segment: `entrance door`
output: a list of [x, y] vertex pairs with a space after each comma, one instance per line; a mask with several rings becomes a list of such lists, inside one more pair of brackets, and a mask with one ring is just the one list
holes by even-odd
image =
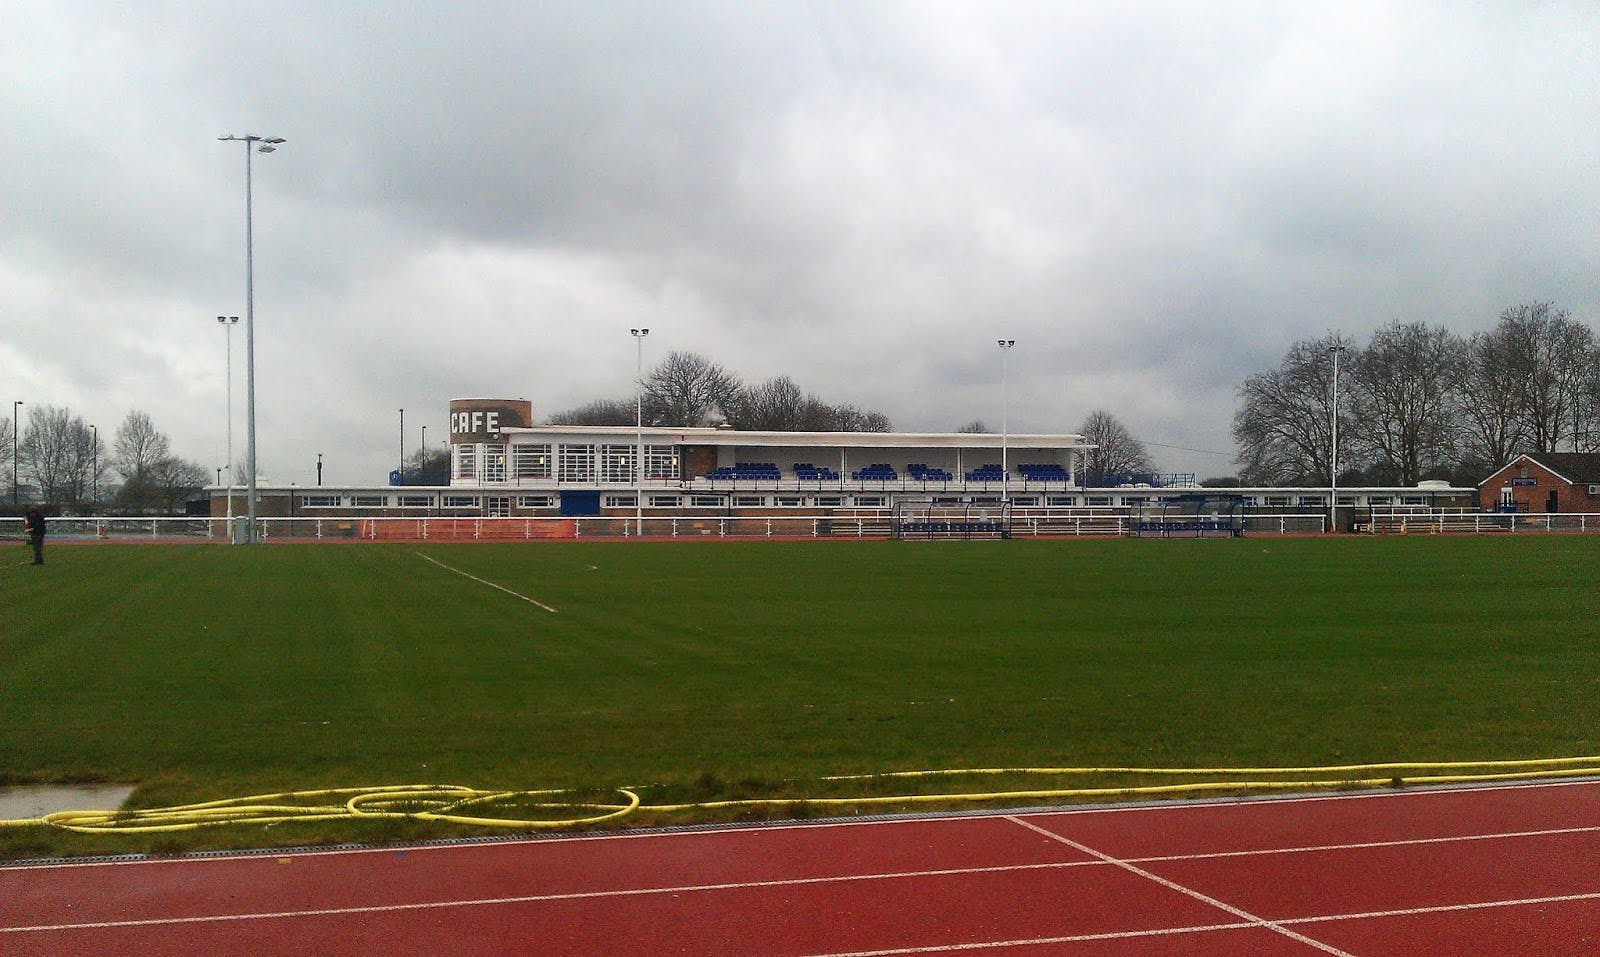
[[1557, 490], [1551, 489], [1548, 494], [1545, 512], [1553, 514], [1558, 512], [1558, 495]]

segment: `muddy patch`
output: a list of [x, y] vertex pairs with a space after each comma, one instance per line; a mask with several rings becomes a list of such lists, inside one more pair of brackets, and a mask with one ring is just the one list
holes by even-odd
[[0, 820], [30, 819], [61, 811], [112, 810], [118, 809], [136, 788], [132, 784], [87, 784], [83, 785], [32, 785], [0, 788]]

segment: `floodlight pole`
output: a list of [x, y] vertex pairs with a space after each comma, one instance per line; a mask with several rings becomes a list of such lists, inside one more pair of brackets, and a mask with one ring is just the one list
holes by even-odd
[[997, 343], [1002, 352], [1003, 367], [1002, 388], [1002, 503], [1009, 501], [1008, 440], [1008, 401], [1007, 397], [1008, 381], [1008, 362], [1009, 352], [1015, 345], [1015, 339], [999, 339]]
[[245, 541], [252, 544], [259, 541], [257, 526], [257, 462], [255, 380], [253, 321], [253, 192], [252, 151], [271, 153], [285, 140], [280, 137], [263, 137], [251, 134], [241, 136], [231, 135], [217, 137], [220, 142], [243, 142], [246, 162], [246, 217], [247, 289], [246, 327], [247, 399], [247, 512], [249, 524]]
[[229, 537], [233, 535], [233, 500], [234, 478], [232, 418], [231, 341], [232, 329], [238, 322], [239, 316], [217, 316], [217, 321], [225, 328], [226, 384], [227, 403], [226, 407], [227, 463], [228, 483], [226, 513]]
[[400, 455], [399, 466], [399, 485], [405, 486], [404, 445], [404, 408], [399, 408], [399, 451]]
[[636, 493], [636, 528], [638, 536], [643, 536], [642, 508], [644, 472], [642, 432], [642, 393], [643, 389], [642, 368], [642, 345], [649, 332], [649, 328], [635, 328], [629, 330], [636, 342], [636, 455], [634, 464]]
[[97, 504], [98, 498], [98, 431], [96, 425], [91, 424], [92, 442], [92, 477], [91, 504]]
[[1340, 359], [1345, 347], [1341, 344], [1337, 344], [1330, 348], [1333, 357], [1332, 410], [1332, 439], [1330, 481], [1330, 513], [1332, 532], [1338, 533], [1337, 517], [1338, 438], [1339, 432], [1339, 379]]

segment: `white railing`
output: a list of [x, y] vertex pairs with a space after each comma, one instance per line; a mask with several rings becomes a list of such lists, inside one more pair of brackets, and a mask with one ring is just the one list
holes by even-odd
[[1374, 534], [1481, 534], [1510, 532], [1533, 533], [1568, 532], [1600, 532], [1600, 513], [1548, 513], [1484, 512], [1464, 510], [1395, 507], [1391, 508], [1373, 508], [1369, 530]]

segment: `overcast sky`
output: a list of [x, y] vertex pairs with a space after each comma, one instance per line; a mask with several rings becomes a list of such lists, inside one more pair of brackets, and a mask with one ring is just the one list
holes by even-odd
[[[1600, 5], [1592, 3], [847, 2], [293, 3], [7, 0], [0, 44], [0, 400], [70, 408], [109, 437], [131, 409], [147, 411], [180, 455], [213, 469], [225, 463], [225, 338], [217, 314], [245, 314], [245, 151], [219, 134], [281, 135], [289, 142], [254, 161], [258, 462], [264, 480], [311, 484], [319, 451], [330, 483], [382, 483], [397, 460], [403, 407], [407, 450], [445, 440], [451, 397], [527, 397], [538, 416], [633, 390], [636, 326], [647, 326], [646, 366], [672, 350], [701, 352], [753, 381], [786, 374], [825, 400], [886, 412], [899, 431], [948, 431], [979, 417], [998, 429], [1003, 385], [998, 337], [1016, 339], [1006, 378], [1012, 431], [1071, 432], [1098, 406], [1114, 412], [1172, 470], [1232, 474], [1235, 389], [1248, 374], [1276, 365], [1290, 342], [1338, 330], [1360, 338], [1391, 320], [1436, 322], [1470, 334], [1516, 303], [1551, 299], [1594, 326], [1600, 308]], [[244, 458], [244, 321], [234, 336], [235, 458]]]

